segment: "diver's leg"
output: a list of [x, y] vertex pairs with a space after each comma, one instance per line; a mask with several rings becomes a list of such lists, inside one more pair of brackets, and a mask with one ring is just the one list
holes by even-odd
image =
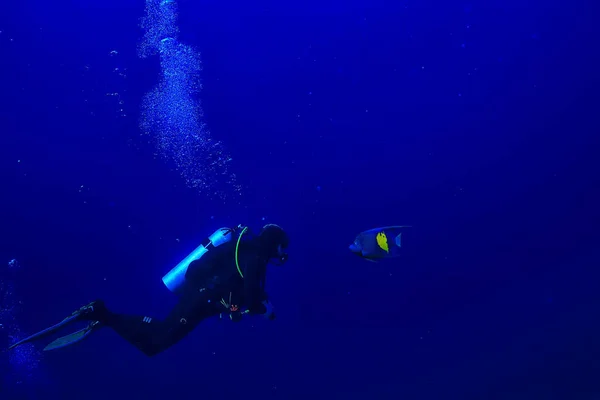
[[110, 327], [121, 336], [149, 356], [156, 355], [181, 340], [199, 324], [205, 318], [216, 315], [220, 312], [217, 301], [212, 301], [209, 293], [201, 293], [197, 292], [184, 294], [176, 305], [163, 321], [146, 316], [138, 316], [119, 314], [111, 312], [100, 302], [96, 302], [97, 306], [94, 313], [88, 317], [97, 319], [106, 326]]

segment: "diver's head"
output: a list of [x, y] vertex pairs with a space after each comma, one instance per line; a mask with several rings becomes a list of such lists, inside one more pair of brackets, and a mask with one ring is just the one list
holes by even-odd
[[259, 246], [263, 255], [277, 265], [282, 265], [288, 260], [288, 255], [285, 251], [289, 244], [289, 238], [287, 234], [280, 226], [273, 224], [267, 224], [262, 229], [258, 237]]

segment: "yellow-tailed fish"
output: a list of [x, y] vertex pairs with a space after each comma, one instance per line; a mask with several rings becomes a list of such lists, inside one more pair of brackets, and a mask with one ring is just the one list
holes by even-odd
[[372, 261], [385, 258], [395, 258], [400, 256], [400, 252], [402, 245], [401, 239], [403, 230], [411, 226], [386, 226], [365, 231], [358, 234], [355, 240], [349, 247], [350, 251], [367, 260]]

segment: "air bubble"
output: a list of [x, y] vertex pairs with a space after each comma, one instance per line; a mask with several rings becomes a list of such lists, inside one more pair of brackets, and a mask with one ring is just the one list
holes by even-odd
[[240, 195], [240, 187], [236, 182], [235, 174], [230, 171], [231, 159], [222, 142], [213, 139], [203, 119], [203, 113], [198, 95], [201, 88], [200, 75], [201, 67], [200, 54], [190, 46], [179, 43], [177, 39], [179, 32], [176, 24], [177, 16], [177, 8], [174, 1], [147, 0], [145, 15], [140, 26], [145, 30], [144, 40], [139, 47], [139, 54], [142, 58], [158, 54], [160, 58], [161, 76], [158, 85], [143, 98], [140, 122], [140, 129], [152, 138], [161, 157], [172, 162], [188, 186], [197, 190], [208, 197], [228, 198], [233, 194]]

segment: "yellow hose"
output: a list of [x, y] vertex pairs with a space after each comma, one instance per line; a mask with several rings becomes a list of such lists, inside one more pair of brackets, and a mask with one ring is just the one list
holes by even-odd
[[246, 227], [244, 227], [238, 238], [236, 245], [235, 255], [235, 259], [236, 265], [238, 272], [242, 279], [243, 278], [244, 278], [243, 274], [240, 268], [238, 260], [238, 255], [239, 245], [242, 237], [248, 228]]

